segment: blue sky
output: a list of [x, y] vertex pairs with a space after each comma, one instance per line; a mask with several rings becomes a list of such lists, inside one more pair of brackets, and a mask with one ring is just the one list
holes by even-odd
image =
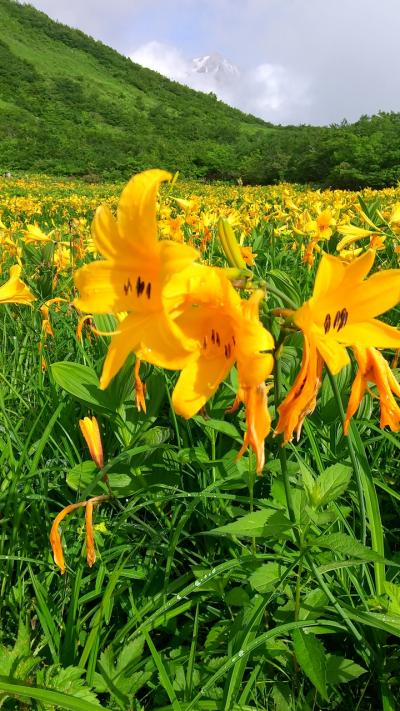
[[[56, 19], [81, 29], [133, 59], [178, 80], [205, 91], [215, 91], [223, 100], [276, 123], [300, 123], [329, 124], [344, 119], [355, 120], [362, 114], [386, 110], [400, 111], [400, 0], [262, 0], [112, 0], [30, 0], [31, 4]], [[224, 85], [212, 78], [192, 74], [191, 59], [217, 51], [241, 70], [234, 82]]]

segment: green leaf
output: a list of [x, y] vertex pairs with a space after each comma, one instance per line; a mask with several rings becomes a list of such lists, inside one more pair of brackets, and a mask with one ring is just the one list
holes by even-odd
[[218, 432], [224, 434], [237, 441], [241, 443], [242, 441], [242, 435], [238, 431], [234, 425], [228, 422], [221, 420], [211, 419], [207, 419], [202, 416], [198, 415], [198, 416], [191, 418], [203, 428], [205, 427]]
[[99, 380], [94, 370], [85, 365], [64, 361], [51, 364], [51, 372], [56, 383], [74, 397], [95, 411], [109, 413], [115, 410], [108, 396], [104, 391], [100, 390], [99, 384]]
[[18, 678], [23, 679], [27, 678], [34, 667], [40, 662], [40, 658], [35, 657], [31, 652], [30, 645], [30, 640], [28, 630], [26, 625], [21, 619], [19, 622], [17, 638], [12, 649], [7, 648], [6, 646], [0, 645], [0, 675], [7, 676], [12, 674], [12, 678]]
[[225, 596], [225, 602], [228, 606], [235, 607], [241, 607], [249, 604], [249, 596], [247, 592], [243, 588], [239, 587], [235, 587], [228, 591]]
[[379, 554], [357, 541], [349, 535], [342, 533], [335, 533], [329, 535], [321, 536], [309, 542], [309, 545], [317, 547], [330, 549], [336, 553], [339, 553], [366, 561], [378, 561], [383, 560]]
[[49, 704], [54, 706], [58, 709], [64, 709], [68, 711], [98, 711], [105, 708], [98, 703], [94, 704], [84, 699], [53, 690], [37, 687], [10, 679], [7, 677], [0, 677], [0, 691], [4, 692], [11, 696], [19, 697], [38, 700], [44, 704]]
[[285, 567], [282, 571], [282, 566], [278, 563], [272, 562], [263, 565], [256, 569], [250, 576], [249, 581], [252, 588], [263, 594], [275, 587], [282, 577]]
[[287, 519], [281, 511], [266, 509], [247, 514], [241, 518], [231, 523], [213, 530], [212, 534], [230, 534], [235, 536], [273, 538], [286, 538], [292, 526], [291, 522]]
[[325, 701], [328, 697], [326, 683], [326, 657], [324, 648], [321, 642], [311, 633], [307, 634], [300, 629], [292, 631], [295, 655], [298, 662], [304, 672], [316, 688]]
[[352, 474], [351, 468], [339, 463], [329, 467], [315, 481], [311, 494], [311, 498], [312, 502], [315, 507], [325, 505], [341, 496], [346, 490], [350, 482]]
[[86, 671], [82, 668], [70, 666], [64, 668], [59, 665], [53, 665], [40, 671], [37, 676], [37, 682], [40, 686], [66, 693], [70, 695], [86, 701], [92, 704], [97, 704], [97, 698], [93, 691], [88, 686], [82, 676]]
[[390, 582], [386, 581], [385, 584], [385, 592], [389, 597], [389, 601], [388, 610], [389, 614], [400, 615], [400, 586]]
[[172, 431], [167, 427], [155, 426], [145, 432], [138, 438], [137, 442], [141, 444], [146, 444], [150, 447], [156, 447], [161, 444], [165, 443], [170, 437]]
[[327, 684], [333, 686], [351, 681], [366, 673], [368, 671], [353, 661], [340, 656], [329, 654], [326, 657], [326, 676]]
[[[75, 466], [67, 473], [66, 480], [67, 485], [74, 491], [82, 490], [89, 486], [95, 479], [99, 472], [98, 468], [92, 460], [87, 460]], [[132, 477], [127, 474], [109, 471], [107, 474], [110, 486], [114, 493], [118, 496], [120, 492], [117, 490], [123, 489], [125, 493], [132, 483]], [[97, 483], [95, 488], [92, 492], [94, 496], [98, 493], [108, 493], [108, 489], [104, 482], [100, 480]]]

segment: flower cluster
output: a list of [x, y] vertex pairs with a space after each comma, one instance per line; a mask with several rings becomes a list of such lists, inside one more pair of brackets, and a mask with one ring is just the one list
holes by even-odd
[[92, 225], [94, 246], [104, 259], [85, 265], [75, 273], [75, 282], [80, 294], [75, 303], [80, 310], [93, 314], [105, 313], [126, 314], [113, 335], [100, 380], [101, 387], [105, 389], [132, 352], [141, 360], [161, 367], [181, 371], [172, 398], [175, 411], [188, 419], [200, 410], [214, 393], [233, 365], [237, 364], [239, 381], [238, 400], [246, 404], [247, 431], [244, 446], [251, 446], [257, 456], [257, 472], [261, 472], [264, 462], [264, 440], [270, 428], [265, 383], [273, 368], [273, 338], [259, 321], [259, 304], [264, 292], [257, 291], [247, 300], [242, 299], [223, 270], [200, 263], [200, 253], [185, 243], [158, 238], [156, 215], [157, 194], [160, 183], [171, 178], [169, 173], [159, 170], [150, 170], [133, 177], [123, 191], [119, 202], [116, 221], [107, 205], [98, 208]]

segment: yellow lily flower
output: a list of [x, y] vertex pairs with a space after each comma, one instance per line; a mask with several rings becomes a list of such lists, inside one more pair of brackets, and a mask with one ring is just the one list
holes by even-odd
[[359, 368], [352, 387], [344, 425], [344, 431], [347, 435], [351, 418], [357, 410], [368, 386], [368, 382], [374, 382], [378, 388], [381, 410], [380, 427], [389, 426], [392, 431], [400, 431], [400, 408], [395, 399], [394, 395], [400, 398], [400, 386], [393, 374], [388, 363], [379, 351], [374, 348], [353, 347], [354, 352]]
[[337, 251], [341, 252], [340, 251], [347, 247], [351, 244], [367, 237], [370, 237], [380, 233], [379, 229], [374, 231], [364, 229], [351, 224], [346, 225], [342, 225], [337, 227], [337, 231], [343, 236], [337, 245]]
[[324, 254], [319, 265], [312, 297], [293, 313], [292, 319], [315, 344], [320, 354], [334, 375], [350, 361], [345, 346], [357, 345], [366, 347], [393, 348], [400, 347], [400, 331], [376, 319], [375, 316], [385, 312], [400, 302], [400, 270], [392, 269], [379, 272], [365, 279], [373, 264], [375, 257], [374, 250], [369, 250], [348, 265], [336, 256]]
[[53, 241], [51, 236], [55, 230], [52, 230], [49, 234], [45, 234], [37, 224], [29, 224], [24, 232], [23, 241], [28, 244], [38, 242], [47, 243]]
[[263, 445], [270, 428], [264, 381], [271, 374], [273, 367], [273, 337], [262, 325], [258, 318], [259, 304], [264, 292], [258, 290], [246, 301], [241, 299], [222, 270], [197, 265], [197, 269], [192, 268], [181, 274], [173, 277], [165, 289], [164, 298], [169, 300], [171, 312], [175, 314], [176, 324], [186, 337], [196, 342], [197, 347], [184, 366], [176, 384], [172, 397], [173, 406], [176, 412], [187, 419], [195, 415], [214, 393], [236, 361], [239, 379], [239, 393], [235, 403], [244, 402], [246, 409], [247, 430], [243, 446], [238, 456], [242, 455], [249, 444], [257, 454], [257, 471], [261, 472], [264, 461]]
[[272, 354], [265, 352], [273, 349], [273, 337], [262, 325], [258, 318], [258, 306], [264, 292], [256, 291], [248, 301], [243, 301], [223, 273], [223, 270], [197, 265], [197, 271], [193, 268], [172, 278], [165, 290], [165, 298], [169, 300], [174, 311], [177, 325], [186, 338], [190, 339], [196, 343], [196, 348], [188, 359], [183, 368], [174, 391], [172, 400], [175, 410], [187, 419], [195, 415], [213, 394], [236, 360], [237, 361], [240, 385], [245, 388], [258, 385], [271, 373], [273, 366]]
[[[280, 417], [275, 433], [284, 433], [285, 442], [291, 441], [295, 429], [299, 437], [304, 417], [314, 410], [321, 381], [323, 364], [327, 364], [332, 374], [337, 373], [350, 362], [346, 347], [363, 348], [375, 352], [375, 348], [400, 348], [400, 331], [393, 327], [374, 318], [400, 302], [400, 270], [385, 270], [365, 279], [375, 259], [375, 251], [369, 250], [347, 265], [335, 256], [323, 254], [317, 273], [313, 296], [296, 311], [291, 313], [292, 320], [304, 332], [304, 349], [301, 369], [291, 389], [278, 409]], [[367, 372], [372, 372], [370, 365]]]
[[122, 322], [113, 336], [103, 368], [100, 385], [104, 389], [122, 366], [130, 352], [135, 352], [140, 359], [166, 368], [179, 369], [184, 363], [190, 349], [190, 343], [185, 343], [181, 333], [163, 306], [162, 297], [163, 288], [173, 274], [181, 272], [198, 258], [198, 252], [192, 247], [167, 240], [157, 240], [156, 200], [159, 183], [172, 178], [169, 173], [156, 169], [143, 172], [132, 178], [123, 191], [118, 206], [117, 220], [114, 219], [108, 207], [104, 205], [98, 208], [92, 226], [93, 238], [96, 249], [106, 258], [82, 267], [75, 273], [75, 282], [81, 294], [74, 302], [80, 310], [94, 314], [128, 312], [127, 316]]
[[247, 428], [244, 438], [243, 444], [238, 454], [239, 459], [250, 446], [256, 455], [256, 472], [260, 475], [264, 466], [265, 460], [264, 441], [270, 431], [271, 425], [271, 417], [268, 408], [268, 403], [267, 399], [268, 389], [264, 382], [256, 386], [239, 388], [237, 399], [245, 404], [246, 418], [246, 424]]
[[303, 423], [306, 416], [314, 411], [318, 394], [322, 380], [322, 374], [324, 361], [318, 353], [315, 342], [311, 340], [305, 335], [301, 367], [293, 385], [283, 402], [278, 406], [279, 420], [275, 430], [275, 434], [283, 434], [285, 443], [289, 442], [292, 438], [294, 430], [296, 432], [296, 438], [299, 439]]
[[20, 278], [21, 270], [21, 266], [17, 264], [10, 268], [10, 279], [0, 287], [0, 303], [16, 303], [28, 305], [35, 300], [35, 297], [29, 289]]

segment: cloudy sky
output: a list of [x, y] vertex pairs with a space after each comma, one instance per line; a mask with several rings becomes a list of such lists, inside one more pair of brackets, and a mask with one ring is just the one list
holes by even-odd
[[[136, 61], [177, 80], [204, 91], [214, 91], [221, 98], [231, 104], [275, 123], [297, 123], [330, 124], [344, 119], [355, 120], [361, 115], [386, 110], [400, 111], [400, 0], [262, 0], [111, 0], [30, 0], [31, 4], [55, 19], [82, 30]], [[191, 59], [218, 52], [241, 71], [234, 81], [219, 82], [212, 76], [193, 74]]]

